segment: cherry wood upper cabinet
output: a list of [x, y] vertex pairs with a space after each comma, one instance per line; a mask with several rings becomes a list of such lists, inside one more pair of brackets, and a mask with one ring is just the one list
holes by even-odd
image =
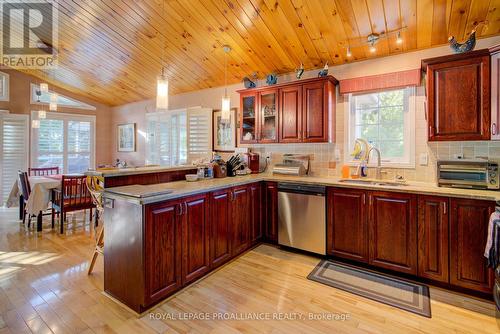
[[335, 109], [335, 88], [338, 82], [333, 76], [319, 78], [305, 79], [286, 83], [238, 91], [240, 95], [240, 143], [276, 143], [325, 142], [335, 139], [334, 133]]
[[257, 143], [259, 138], [258, 137], [260, 129], [259, 123], [258, 112], [258, 92], [246, 92], [240, 94], [240, 105], [239, 122], [241, 138], [240, 139], [240, 143]]
[[484, 140], [490, 140], [490, 120], [491, 116], [490, 103], [490, 55], [489, 50], [485, 49], [457, 55], [446, 56], [423, 60], [422, 67], [427, 74], [426, 84], [427, 100], [428, 137], [430, 141]]
[[449, 251], [448, 247], [449, 243], [449, 200], [447, 197], [427, 196], [420, 195], [418, 198], [418, 276], [448, 283], [449, 279]]
[[327, 197], [327, 208], [328, 212], [327, 219], [327, 253], [331, 255], [363, 262], [368, 262], [368, 232], [366, 206], [366, 191], [362, 190], [338, 188], [328, 188]]
[[182, 231], [181, 216], [181, 203], [176, 201], [171, 201], [146, 207], [145, 238], [145, 304], [148, 305], [160, 300], [182, 287], [182, 255], [181, 235]]
[[279, 140], [281, 143], [292, 142], [298, 142], [302, 140], [302, 86], [291, 86], [280, 89], [280, 95], [279, 124]]
[[491, 56], [491, 140], [500, 140], [500, 45], [490, 48]]
[[202, 276], [209, 271], [210, 263], [209, 253], [210, 249], [210, 236], [208, 196], [205, 194], [185, 198], [181, 203], [182, 237], [182, 248], [183, 262], [182, 269], [184, 284], [187, 284]]
[[[303, 95], [302, 122], [302, 142], [327, 142], [329, 134], [329, 119], [331, 119], [329, 113], [334, 108], [335, 100], [335, 87], [333, 83], [329, 81], [327, 81], [306, 84], [302, 85]], [[332, 131], [332, 135], [334, 135], [334, 131]]]
[[483, 255], [488, 233], [489, 216], [495, 209], [495, 202], [451, 198], [450, 202], [451, 206], [450, 231], [450, 283], [454, 285], [488, 293], [491, 293], [494, 282], [494, 276], [493, 271], [487, 267], [487, 260]]
[[400, 272], [411, 274], [417, 274], [417, 251], [416, 196], [411, 194], [373, 191], [369, 193], [369, 263], [376, 266]]
[[278, 112], [277, 108], [279, 99], [278, 98], [278, 89], [269, 89], [259, 92], [258, 98], [258, 102], [259, 110], [258, 108], [259, 129], [260, 135], [259, 133], [258, 139], [260, 143], [273, 143], [278, 142]]

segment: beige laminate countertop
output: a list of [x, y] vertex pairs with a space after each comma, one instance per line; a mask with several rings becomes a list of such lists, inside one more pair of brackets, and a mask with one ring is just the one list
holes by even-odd
[[107, 168], [99, 169], [92, 171], [88, 171], [84, 173], [87, 176], [101, 176], [105, 177], [124, 176], [130, 175], [143, 174], [163, 172], [173, 171], [190, 170], [198, 168], [192, 165], [186, 165], [184, 166], [165, 167], [159, 166], [130, 167], [124, 168]]
[[110, 188], [105, 189], [105, 198], [123, 199], [140, 205], [153, 203], [217, 190], [229, 187], [247, 184], [254, 182], [265, 181], [285, 182], [331, 186], [346, 188], [400, 192], [420, 194], [444, 196], [495, 201], [500, 200], [500, 191], [447, 188], [439, 187], [434, 184], [418, 182], [408, 182], [407, 185], [390, 185], [356, 184], [343, 182], [338, 178], [331, 177], [297, 176], [292, 176], [265, 174], [252, 174], [252, 175], [203, 180], [194, 182], [180, 181], [149, 185], [133, 185]]

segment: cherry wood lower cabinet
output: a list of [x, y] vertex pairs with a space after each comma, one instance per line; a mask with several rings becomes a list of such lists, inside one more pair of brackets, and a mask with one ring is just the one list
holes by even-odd
[[231, 252], [233, 256], [238, 255], [249, 247], [250, 239], [250, 222], [252, 213], [250, 210], [250, 191], [248, 185], [234, 187], [232, 193], [232, 205], [231, 209], [232, 215], [232, 229]]
[[212, 267], [217, 267], [229, 260], [231, 257], [231, 240], [232, 210], [231, 211], [232, 205], [231, 199], [232, 193], [232, 187], [218, 191], [210, 193], [211, 236], [210, 259]]
[[265, 182], [264, 187], [265, 196], [264, 207], [263, 213], [265, 217], [265, 237], [266, 241], [273, 243], [278, 243], [278, 187], [276, 182]]
[[416, 195], [392, 192], [382, 192], [337, 188], [328, 188], [327, 252], [331, 255], [371, 264], [371, 265], [399, 272], [413, 274], [417, 274], [417, 237], [416, 214]]
[[484, 292], [488, 293], [492, 292], [494, 281], [494, 275], [493, 270], [487, 268], [486, 259], [483, 255], [487, 238], [489, 217], [491, 213], [495, 210], [495, 202], [461, 199], [451, 199], [450, 238], [450, 283], [457, 286]]
[[182, 240], [180, 236], [182, 235], [181, 203], [178, 201], [169, 201], [147, 207], [146, 212], [144, 240], [145, 280], [145, 288], [144, 305], [148, 305], [164, 299], [165, 297], [181, 288], [183, 283], [182, 274]]
[[263, 222], [262, 203], [263, 199], [262, 194], [262, 183], [254, 183], [249, 186], [250, 196], [250, 210], [251, 214], [250, 233], [250, 241], [253, 245], [263, 238]]
[[416, 211], [416, 195], [403, 193], [383, 192], [369, 192], [369, 240], [370, 244], [369, 257], [369, 263], [376, 266], [400, 272], [411, 274], [417, 274], [417, 234]]
[[210, 227], [209, 204], [209, 198], [207, 194], [204, 194], [196, 196], [190, 197], [181, 202], [182, 242], [182, 257], [183, 255], [182, 269], [183, 283], [187, 284], [197, 279], [207, 273], [210, 268]]
[[368, 262], [368, 233], [366, 207], [366, 191], [362, 190], [335, 188], [329, 188], [327, 195], [327, 206], [328, 210], [327, 221], [327, 253], [331, 255], [363, 262]]
[[449, 283], [449, 199], [446, 197], [428, 196], [419, 195], [418, 202], [418, 276], [442, 282]]

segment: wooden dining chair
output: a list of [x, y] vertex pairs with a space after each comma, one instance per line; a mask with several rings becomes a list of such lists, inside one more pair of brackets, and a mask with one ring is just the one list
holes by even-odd
[[28, 168], [29, 177], [30, 176], [42, 176], [55, 175], [59, 174], [59, 167], [43, 167], [38, 168]]
[[[26, 215], [27, 217], [26, 205], [31, 194], [31, 187], [29, 181], [28, 172], [18, 171], [18, 175], [19, 181], [18, 183], [21, 188], [21, 192], [23, 199], [24, 203], [23, 207], [24, 207], [22, 216], [23, 224], [24, 226], [26, 223]], [[31, 224], [31, 219], [37, 215], [29, 214], [28, 217], [28, 228], [30, 228]], [[45, 212], [40, 212], [40, 214], [45, 215], [53, 214], [51, 212], [43, 211]], [[54, 226], [54, 224], [52, 224], [52, 229]], [[54, 211], [50, 209], [49, 209], [47, 210]]]
[[63, 175], [62, 180], [61, 189], [53, 189], [52, 194], [52, 207], [54, 210], [52, 213], [52, 222], [54, 222], [56, 212], [60, 214], [59, 218], [60, 230], [60, 234], [64, 233], [64, 223], [66, 220], [66, 213], [76, 211], [90, 209], [90, 223], [92, 220], [92, 209], [96, 208], [86, 184], [86, 176], [73, 176]]

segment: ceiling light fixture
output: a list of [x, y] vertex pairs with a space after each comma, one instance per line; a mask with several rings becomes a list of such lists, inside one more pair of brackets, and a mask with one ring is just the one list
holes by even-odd
[[397, 33], [396, 43], [398, 44], [402, 44], [403, 42], [403, 40], [401, 36], [401, 32], [399, 30]]
[[352, 57], [352, 53], [350, 47], [347, 47], [346, 57], [347, 56], [348, 57]]
[[371, 53], [375, 53], [377, 49], [376, 48], [374, 45], [374, 44], [373, 42], [370, 46], [369, 50]]
[[169, 104], [169, 82], [165, 74], [165, 69], [163, 66], [161, 75], [158, 78], [157, 83], [157, 87], [156, 108], [159, 110], [168, 110]]
[[50, 97], [49, 110], [52, 111], [57, 111], [58, 107], [58, 94], [56, 93], [51, 93]]
[[[169, 82], [167, 77], [165, 73], [165, 68], [164, 64], [165, 60], [165, 52], [166, 44], [165, 37], [163, 37], [163, 42], [161, 58], [161, 64], [162, 66], [161, 71], [161, 75], [158, 77], [157, 82], [156, 110], [168, 110], [169, 106]], [[165, 0], [163, 0], [163, 6], [162, 10], [164, 16], [165, 14]]]
[[42, 84], [41, 82], [39, 86], [41, 93], [48, 93], [49, 91], [49, 87], [47, 83], [43, 82]]
[[231, 47], [227, 46], [229, 45], [225, 45], [222, 47], [225, 54], [224, 56], [225, 64], [225, 79], [224, 96], [222, 97], [221, 106], [221, 121], [224, 122], [229, 122], [230, 120], [230, 108], [231, 110], [230, 102], [230, 98], [227, 93], [227, 54], [231, 51]]

